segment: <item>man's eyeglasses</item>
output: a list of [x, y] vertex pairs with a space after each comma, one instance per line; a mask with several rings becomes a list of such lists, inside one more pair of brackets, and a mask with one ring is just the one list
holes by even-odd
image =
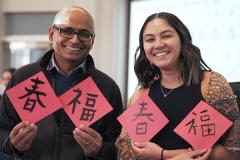
[[90, 31], [84, 30], [76, 31], [72, 28], [61, 28], [54, 26], [52, 27], [54, 28], [59, 32], [62, 37], [71, 39], [72, 38], [73, 38], [76, 33], [77, 36], [79, 41], [84, 41], [86, 42], [91, 41], [94, 35], [95, 34], [88, 32]]

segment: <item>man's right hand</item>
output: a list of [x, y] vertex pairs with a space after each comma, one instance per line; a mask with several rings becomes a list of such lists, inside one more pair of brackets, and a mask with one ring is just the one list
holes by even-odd
[[30, 148], [32, 141], [36, 136], [37, 132], [37, 126], [28, 122], [20, 122], [20, 123], [16, 125], [13, 129], [10, 134], [10, 140], [13, 146], [19, 151], [26, 151]]

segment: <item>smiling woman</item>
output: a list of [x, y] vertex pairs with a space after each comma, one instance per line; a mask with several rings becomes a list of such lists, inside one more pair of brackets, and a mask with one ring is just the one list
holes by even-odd
[[[209, 149], [204, 154], [200, 156], [200, 159], [205, 159], [210, 156], [212, 160], [218, 160], [223, 157], [230, 157], [240, 158], [240, 152], [237, 150], [230, 152], [229, 148], [240, 148], [240, 115], [235, 96], [225, 78], [220, 74], [211, 70], [204, 61], [201, 56], [201, 51], [197, 46], [193, 44], [191, 35], [187, 27], [178, 17], [171, 13], [165, 12], [150, 14], [144, 22], [139, 34], [139, 46], [136, 51], [135, 56], [134, 70], [138, 80], [138, 84], [139, 88], [135, 91], [130, 100], [128, 107], [131, 107], [144, 93], [148, 93], [148, 95], [168, 119], [169, 123], [153, 137], [147, 142], [136, 142], [136, 139], [132, 141], [127, 132], [123, 129], [121, 134], [117, 142], [117, 146], [119, 151], [119, 157], [125, 160], [138, 157], [145, 160], [156, 159], [169, 159], [189, 151], [188, 149], [195, 145], [187, 138], [178, 134], [175, 130], [185, 119], [187, 115], [193, 111], [202, 100], [234, 123], [228, 130], [224, 135], [213, 135], [215, 140], [221, 139], [205, 146], [198, 143], [199, 147], [206, 147]], [[206, 142], [209, 139], [204, 139], [205, 135], [196, 136], [189, 132], [187, 127], [186, 133], [193, 141], [198, 142], [202, 141], [202, 137]], [[196, 127], [197, 123], [193, 122], [192, 128], [196, 129], [196, 133], [202, 133], [201, 127]], [[216, 124], [216, 130], [224, 127]], [[200, 110], [206, 110], [204, 106], [200, 106]], [[228, 158], [224, 158], [224, 160], [231, 160]], [[148, 110], [148, 106], [144, 110]], [[209, 148], [213, 146], [212, 150]]]
[[240, 64], [239, 62], [240, 56], [239, 52], [240, 48], [240, 30], [238, 29], [240, 16], [240, 10], [238, 9], [240, 5], [240, 1], [236, 0], [232, 0], [230, 4], [228, 0], [223, 0], [219, 1], [209, 0], [205, 1], [197, 0], [188, 1], [190, 0], [173, 0], [169, 1], [165, 0], [140, 0], [142, 1], [130, 0], [130, 21], [129, 36], [128, 67], [128, 100], [136, 88], [137, 79], [134, 73], [134, 56], [135, 50], [138, 45], [138, 37], [137, 35], [140, 30], [140, 28], [144, 21], [143, 17], [147, 17], [148, 15], [162, 11], [173, 13], [182, 19], [190, 30], [193, 38], [193, 42], [201, 48], [203, 60], [214, 70], [222, 74], [230, 82], [236, 82], [240, 81], [240, 76], [239, 72]]
[[178, 68], [178, 58], [180, 54], [181, 45], [180, 38], [174, 28], [169, 25], [168, 22], [162, 19], [154, 19], [154, 20], [148, 23], [143, 33], [143, 39], [144, 49], [147, 59], [158, 68], [167, 69], [171, 69], [168, 67], [174, 68]]

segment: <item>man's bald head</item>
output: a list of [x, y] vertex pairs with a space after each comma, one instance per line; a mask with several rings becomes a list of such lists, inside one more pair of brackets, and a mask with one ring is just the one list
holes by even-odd
[[[88, 19], [90, 23], [92, 23], [94, 29], [94, 22], [92, 17], [88, 11], [83, 8], [75, 6], [73, 6], [71, 7], [65, 8], [59, 11], [56, 15], [53, 22], [53, 25], [66, 25], [70, 23], [72, 17], [73, 17], [77, 14], [83, 16], [87, 19]], [[79, 18], [81, 18], [80, 16]]]

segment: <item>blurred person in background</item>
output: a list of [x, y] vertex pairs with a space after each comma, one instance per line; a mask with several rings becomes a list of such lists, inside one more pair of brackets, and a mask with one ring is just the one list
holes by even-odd
[[12, 77], [14, 73], [16, 70], [15, 68], [11, 67], [12, 68], [8, 68], [4, 70], [3, 70], [0, 80], [0, 101], [1, 99], [1, 98], [4, 92], [6, 87], [7, 87], [8, 83]]
[[8, 83], [12, 77], [14, 73], [16, 70], [16, 68], [8, 68], [6, 69], [2, 72], [1, 83], [6, 86], [8, 85]]

